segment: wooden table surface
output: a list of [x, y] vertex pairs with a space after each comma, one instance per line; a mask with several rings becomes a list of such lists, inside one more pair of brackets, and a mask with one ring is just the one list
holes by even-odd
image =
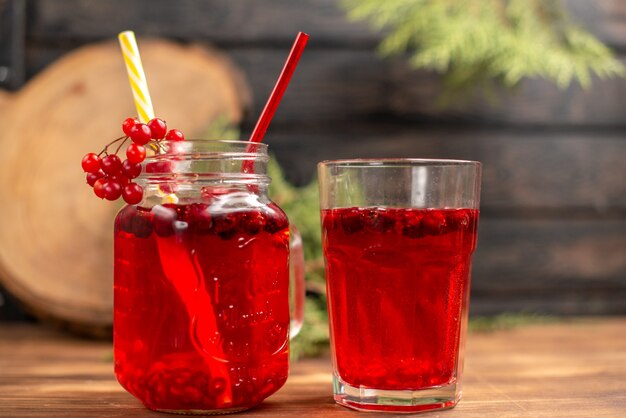
[[[458, 406], [452, 410], [426, 413], [424, 417], [569, 417], [626, 417], [626, 318], [576, 320], [560, 323], [533, 325], [490, 333], [474, 333], [469, 335], [464, 382], [464, 397]], [[1, 325], [0, 330], [0, 417], [167, 417], [167, 415], [149, 411], [118, 385], [113, 375], [110, 343], [77, 339], [40, 327], [21, 325]], [[303, 360], [293, 365], [292, 373], [285, 387], [258, 407], [242, 414], [257, 417], [355, 417], [360, 414], [338, 406], [332, 401], [329, 359]], [[368, 413], [367, 417], [393, 415]]]

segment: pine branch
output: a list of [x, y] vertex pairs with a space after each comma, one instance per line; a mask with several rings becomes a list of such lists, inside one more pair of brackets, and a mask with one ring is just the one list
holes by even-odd
[[591, 83], [593, 75], [603, 78], [625, 75], [624, 67], [613, 55], [609, 49], [588, 32], [574, 24], [556, 0], [397, 0], [391, 1], [369, 0], [343, 0], [342, 4], [351, 20], [366, 20], [376, 29], [384, 31], [385, 35], [379, 46], [380, 52], [385, 56], [409, 53], [411, 66], [438, 71], [446, 75], [446, 84], [450, 90], [459, 90], [489, 81], [496, 81], [510, 87], [516, 86], [523, 78], [542, 78], [552, 81], [560, 88], [566, 88], [575, 81], [587, 88]]

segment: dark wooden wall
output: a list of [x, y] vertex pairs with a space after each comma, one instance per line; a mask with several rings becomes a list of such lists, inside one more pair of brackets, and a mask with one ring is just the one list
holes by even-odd
[[[478, 97], [442, 110], [435, 104], [441, 92], [441, 79], [431, 72], [411, 70], [404, 58], [381, 59], [374, 50], [381, 37], [362, 24], [348, 23], [334, 0], [214, 0], [208, 1], [126, 0], [26, 0], [26, 79], [71, 49], [90, 42], [113, 38], [121, 30], [132, 28], [141, 36], [162, 36], [185, 42], [210, 43], [227, 52], [245, 73], [252, 88], [255, 101], [243, 128], [249, 131], [269, 92], [297, 30], [309, 32], [312, 38], [266, 139], [293, 183], [304, 184], [313, 178], [317, 160], [353, 157], [436, 157], [480, 160], [485, 164], [479, 247], [475, 257], [472, 290], [472, 312], [485, 314], [506, 311], [523, 311], [565, 314], [626, 314], [626, 79], [597, 80], [588, 91], [576, 86], [563, 91], [542, 80], [525, 81], [515, 93], [501, 94], [496, 105]], [[626, 63], [626, 0], [569, 0], [564, 2], [576, 17], [617, 52]]]

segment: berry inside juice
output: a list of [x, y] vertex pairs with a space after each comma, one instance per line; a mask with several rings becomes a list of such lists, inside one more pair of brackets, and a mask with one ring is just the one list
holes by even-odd
[[460, 341], [467, 316], [471, 255], [475, 248], [478, 211], [471, 209], [403, 209], [381, 208], [341, 208], [322, 211], [323, 237], [331, 334], [333, 341], [333, 359], [339, 379], [351, 386], [390, 390], [422, 389], [452, 383], [456, 378]]
[[[157, 205], [151, 208], [127, 206], [118, 215], [115, 222], [114, 347], [116, 377], [122, 385], [149, 408], [173, 411], [243, 409], [256, 405], [283, 385], [288, 373], [289, 300], [288, 287], [289, 228], [285, 214], [276, 206], [254, 203], [254, 196], [244, 194], [228, 196], [216, 205], [202, 203]], [[229, 206], [226, 201], [236, 202]]]

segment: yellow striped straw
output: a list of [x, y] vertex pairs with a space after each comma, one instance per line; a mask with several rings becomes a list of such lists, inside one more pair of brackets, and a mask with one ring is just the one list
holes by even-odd
[[[142, 64], [134, 32], [132, 30], [119, 33], [118, 37], [126, 67], [133, 96], [140, 122], [145, 123], [149, 122], [155, 116], [148, 88], [145, 74]], [[158, 190], [159, 195], [163, 198], [163, 203], [178, 203], [177, 195], [168, 193], [162, 191], [159, 185]], [[158, 148], [152, 144], [147, 146], [153, 151], [158, 152]]]
[[123, 31], [118, 36], [123, 56], [125, 62], [132, 91], [139, 118], [142, 123], [147, 123], [150, 119], [154, 118], [154, 112], [148, 88], [145, 74], [143, 68], [134, 32], [132, 31]]

